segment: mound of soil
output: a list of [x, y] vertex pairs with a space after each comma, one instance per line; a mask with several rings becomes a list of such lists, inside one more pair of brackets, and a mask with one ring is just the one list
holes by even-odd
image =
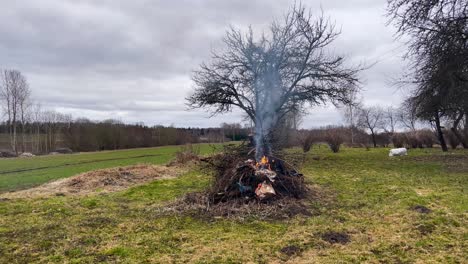
[[342, 244], [346, 244], [350, 242], [350, 236], [347, 234], [342, 232], [338, 232], [331, 231], [324, 233], [321, 236], [322, 239], [332, 244], [336, 244], [337, 243]]
[[81, 174], [71, 177], [47, 183], [37, 187], [25, 190], [7, 193], [0, 195], [0, 197], [7, 198], [29, 198], [53, 196], [76, 195], [83, 195], [95, 192], [115, 192], [129, 187], [159, 179], [173, 178], [179, 175], [183, 172], [180, 168], [172, 167], [141, 164], [131, 166], [97, 170]]
[[301, 252], [301, 248], [295, 245], [292, 245], [284, 247], [279, 251], [282, 253], [288, 256], [291, 256], [297, 254]]
[[423, 214], [427, 214], [432, 212], [432, 210], [424, 206], [420, 205], [416, 205], [411, 207], [410, 206], [410, 210]]
[[423, 235], [427, 235], [432, 233], [436, 228], [437, 227], [433, 224], [429, 223], [422, 223], [424, 224], [420, 224], [416, 225], [415, 229], [416, 229]]

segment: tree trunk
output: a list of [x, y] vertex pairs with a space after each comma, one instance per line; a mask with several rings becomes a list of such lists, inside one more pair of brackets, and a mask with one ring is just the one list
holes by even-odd
[[463, 113], [459, 113], [461, 114], [455, 119], [452, 127], [451, 130], [460, 142], [465, 150], [466, 149], [468, 148], [468, 145], [465, 139], [460, 133], [458, 130], [458, 128], [459, 124], [462, 119], [464, 115]]
[[22, 150], [23, 154], [25, 151], [25, 147], [26, 149], [25, 144], [26, 144], [25, 141], [25, 127], [24, 120], [22, 120], [22, 139], [21, 137], [22, 143]]
[[13, 136], [12, 143], [13, 153], [14, 151], [16, 155], [18, 155], [17, 144], [17, 125], [15, 120], [13, 123]]
[[40, 137], [40, 126], [38, 122], [36, 125], [36, 140], [35, 144], [36, 148], [36, 153], [40, 153], [41, 152], [40, 145], [41, 144]]
[[31, 153], [34, 153], [34, 126], [31, 124], [29, 131], [30, 147]]
[[464, 135], [463, 135], [466, 141], [468, 141], [468, 111], [465, 111], [464, 114], [465, 117], [464, 122]]
[[372, 130], [371, 132], [371, 135], [373, 143], [374, 148], [378, 147], [377, 146], [375, 134]]
[[445, 141], [443, 132], [441, 127], [439, 113], [436, 113], [435, 116], [435, 120], [436, 128], [438, 136], [439, 141], [443, 152], [447, 152], [448, 150], [447, 145]]

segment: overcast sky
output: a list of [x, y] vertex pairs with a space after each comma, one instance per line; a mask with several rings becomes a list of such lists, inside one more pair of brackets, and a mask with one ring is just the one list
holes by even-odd
[[[206, 111], [186, 111], [185, 98], [192, 89], [191, 74], [201, 62], [209, 60], [211, 50], [220, 48], [222, 36], [230, 25], [244, 29], [251, 25], [257, 33], [263, 31], [273, 19], [284, 14], [294, 1], [278, 0], [208, 0], [204, 1], [190, 0], [157, 1], [91, 0], [17, 0], [2, 2], [0, 13], [0, 68], [11, 68], [21, 70], [28, 79], [35, 100], [41, 103], [43, 107], [71, 114], [75, 117], [85, 117], [95, 120], [114, 118], [130, 123], [143, 122], [148, 125], [196, 126], [200, 127], [217, 126], [222, 122], [241, 122], [241, 114], [236, 112], [210, 118]], [[362, 74], [364, 102], [369, 105], [399, 105], [403, 94], [391, 84], [391, 80], [401, 75], [405, 65], [401, 59], [404, 44], [394, 41], [395, 28], [386, 26], [385, 10], [386, 0], [309, 0], [302, 3], [318, 13], [321, 7], [326, 15], [336, 22], [343, 32], [333, 46], [335, 52], [347, 56], [350, 62], [377, 63]], [[339, 112], [332, 106], [310, 109], [310, 114], [304, 118], [303, 127], [315, 127], [343, 122]]]

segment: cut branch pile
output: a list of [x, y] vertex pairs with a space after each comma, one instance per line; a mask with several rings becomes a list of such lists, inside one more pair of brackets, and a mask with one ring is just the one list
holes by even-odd
[[234, 218], [240, 220], [253, 218], [262, 219], [285, 219], [296, 216], [312, 216], [321, 212], [309, 202], [322, 200], [322, 191], [315, 186], [308, 187], [304, 181], [304, 176], [282, 158], [272, 157], [267, 162], [266, 157], [258, 163], [253, 160], [252, 148], [244, 145], [226, 145], [222, 153], [200, 159], [201, 163], [210, 174], [214, 172], [213, 183], [207, 191], [188, 193], [182, 198], [171, 204], [156, 207], [157, 215], [164, 215], [176, 213], [189, 214], [195, 217], [206, 218]]
[[250, 158], [247, 154], [234, 151], [229, 151], [206, 160], [215, 167], [215, 178], [208, 195], [211, 203], [215, 204], [232, 200], [242, 199], [246, 202], [255, 201], [253, 200], [265, 202], [288, 197], [299, 199], [304, 197], [307, 192], [307, 188], [304, 182], [304, 176], [289, 164], [283, 160], [275, 157], [264, 157], [259, 163]]

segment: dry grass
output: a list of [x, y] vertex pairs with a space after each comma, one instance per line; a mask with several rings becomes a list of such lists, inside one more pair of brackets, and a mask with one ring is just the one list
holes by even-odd
[[456, 173], [468, 173], [468, 153], [463, 153], [457, 152], [459, 153], [440, 153], [435, 155], [425, 156], [414, 157], [413, 159], [420, 162], [439, 163], [447, 172]]
[[1, 194], [0, 198], [14, 199], [15, 198], [32, 198], [56, 196], [86, 195], [98, 192], [100, 193], [121, 191], [132, 186], [139, 185], [158, 179], [164, 179], [173, 178], [183, 173], [183, 170], [174, 166], [170, 167], [158, 165], [139, 164], [137, 165], [97, 170], [80, 174], [75, 176], [50, 182], [34, 188]]
[[183, 197], [172, 203], [165, 205], [156, 207], [155, 212], [159, 215], [166, 215], [177, 214], [183, 216], [189, 216], [205, 220], [224, 219], [230, 219], [238, 221], [243, 221], [251, 219], [270, 220], [284, 220], [299, 216], [310, 217], [321, 213], [321, 209], [330, 206], [335, 198], [333, 192], [317, 185], [310, 185], [306, 196], [300, 199], [289, 197], [283, 197], [280, 199], [274, 199], [266, 201], [252, 200], [248, 200], [243, 198], [233, 199], [226, 202], [213, 203], [210, 198], [209, 194], [205, 192], [196, 192], [187, 194]]

